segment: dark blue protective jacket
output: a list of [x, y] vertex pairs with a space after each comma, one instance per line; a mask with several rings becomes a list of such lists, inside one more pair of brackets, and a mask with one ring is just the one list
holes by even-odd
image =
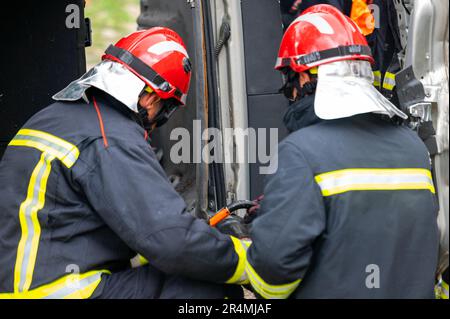
[[236, 281], [242, 274], [244, 256], [242, 249], [238, 246], [239, 256], [234, 249], [238, 241], [222, 234], [208, 226], [204, 221], [196, 219], [185, 211], [185, 203], [169, 182], [152, 149], [144, 138], [145, 132], [125, 106], [105, 94], [97, 92], [98, 112], [92, 103], [87, 104], [83, 101], [54, 103], [31, 118], [11, 141], [0, 164], [0, 298], [21, 297], [32, 298], [89, 297], [100, 282], [102, 275], [129, 268], [130, 258], [139, 253], [161, 272], [186, 276], [191, 278], [220, 283]]
[[288, 136], [279, 146], [277, 172], [267, 177], [260, 214], [253, 223], [251, 236], [254, 241], [248, 252], [247, 272], [252, 285], [259, 294], [266, 298], [399, 298], [433, 298], [438, 252], [437, 204], [430, 169], [430, 159], [426, 148], [415, 132], [406, 127], [394, 124], [378, 115], [366, 114], [343, 119], [324, 121], [311, 120], [314, 124], [300, 129]]

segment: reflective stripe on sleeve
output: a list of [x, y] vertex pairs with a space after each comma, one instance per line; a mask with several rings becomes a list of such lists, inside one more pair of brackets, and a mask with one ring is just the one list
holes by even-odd
[[445, 299], [448, 300], [449, 298], [449, 288], [448, 283], [447, 283], [444, 281], [442, 281], [441, 286], [441, 293], [440, 297], [441, 299]]
[[93, 271], [83, 274], [70, 274], [59, 279], [49, 284], [44, 285], [35, 289], [24, 292], [6, 293], [0, 293], [0, 299], [86, 299], [90, 297], [100, 283], [102, 274], [110, 274], [110, 272], [105, 270], [100, 271]]
[[381, 86], [381, 72], [379, 71], [374, 71], [373, 74], [374, 76], [374, 80], [373, 85], [378, 88], [382, 87]]
[[251, 242], [247, 241], [241, 240], [235, 237], [230, 236], [234, 246], [236, 254], [238, 255], [238, 262], [235, 271], [233, 275], [230, 279], [225, 282], [228, 284], [244, 284], [248, 283], [247, 276], [245, 272], [245, 266], [247, 262], [246, 252]]
[[148, 260], [146, 258], [139, 254], [138, 254], [130, 260], [130, 263], [132, 268], [136, 268], [149, 264]]
[[395, 74], [388, 72], [386, 72], [385, 75], [383, 82], [383, 88], [391, 91], [393, 90], [396, 84], [395, 78]]
[[248, 261], [246, 264], [246, 270], [250, 283], [257, 293], [262, 297], [266, 299], [286, 299], [296, 290], [302, 280], [300, 279], [288, 284], [278, 285], [273, 285], [269, 284], [262, 279], [257, 273], [250, 263]]
[[417, 190], [424, 189], [429, 191], [435, 193], [431, 172], [426, 169], [344, 169], [317, 175], [315, 179], [321, 189], [323, 196], [330, 196], [351, 191], [364, 191], [387, 190]]

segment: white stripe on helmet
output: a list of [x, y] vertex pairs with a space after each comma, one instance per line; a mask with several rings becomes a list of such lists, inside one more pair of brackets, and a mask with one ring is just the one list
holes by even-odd
[[148, 48], [148, 52], [157, 55], [161, 55], [165, 53], [174, 51], [182, 53], [185, 57], [189, 58], [189, 56], [185, 48], [181, 45], [180, 44], [173, 41], [165, 41], [156, 44]]
[[322, 17], [316, 14], [306, 14], [301, 16], [300, 16], [293, 22], [307, 22], [314, 25], [322, 34], [327, 34], [331, 35], [334, 34], [334, 31], [330, 24]]

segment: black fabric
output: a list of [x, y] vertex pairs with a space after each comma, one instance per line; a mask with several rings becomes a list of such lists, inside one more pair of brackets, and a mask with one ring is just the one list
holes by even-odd
[[[439, 233], [437, 225], [437, 215], [438, 209], [436, 196], [428, 190], [368, 191], [350, 191], [324, 198], [315, 177], [323, 173], [350, 168], [415, 168], [431, 170], [430, 160], [426, 147], [414, 131], [404, 126], [396, 125], [373, 114], [364, 114], [348, 118], [318, 122], [295, 131], [280, 143], [278, 154], [278, 170], [266, 178], [263, 201], [257, 217], [254, 221], [251, 230], [252, 244], [248, 251], [248, 261], [267, 284], [282, 285], [303, 279], [291, 298], [434, 298], [435, 271], [437, 267], [439, 246]], [[380, 287], [371, 289], [366, 285], [368, 265], [377, 265], [380, 270]]]
[[447, 267], [442, 276], [442, 279], [448, 286], [449, 282], [449, 268]]
[[148, 114], [147, 110], [139, 105], [138, 104], [138, 109], [139, 121], [142, 125], [145, 130], [146, 128], [146, 131], [151, 131], [152, 129], [152, 124], [150, 120], [148, 118]]
[[[315, 93], [317, 86], [317, 75], [310, 74], [311, 80], [303, 84], [303, 86], [300, 86], [299, 73], [295, 71], [288, 67], [286, 67], [281, 70], [283, 74], [283, 78], [284, 82], [283, 86], [279, 89], [279, 93], [283, 93], [283, 94], [288, 100], [292, 102], [297, 101], [307, 95], [311, 95]], [[297, 91], [294, 98], [294, 93], [295, 89]]]
[[[375, 60], [374, 70], [379, 70], [382, 75], [382, 80], [384, 79], [384, 75], [392, 62], [392, 58], [400, 51], [398, 40], [396, 40], [398, 33], [398, 26], [396, 20], [396, 13], [395, 8], [391, 2], [392, 1], [377, 0], [373, 0], [373, 4], [379, 8], [379, 27], [375, 28], [374, 32], [366, 37], [370, 47], [372, 48], [372, 54]], [[395, 21], [391, 20], [395, 18]]]
[[[350, 45], [348, 46], [342, 46], [335, 48], [319, 51], [313, 52], [313, 53], [301, 56], [297, 59], [297, 63], [301, 65], [306, 65], [335, 57], [346, 56], [357, 54], [359, 55], [370, 56], [372, 55], [370, 47], [361, 45]], [[281, 66], [285, 67], [289, 66], [291, 61], [289, 57], [282, 60]]]
[[291, 11], [292, 6], [296, 0], [280, 0], [280, 6], [281, 12], [283, 19], [283, 24], [286, 29], [294, 19], [304, 11], [310, 7], [314, 5], [321, 4], [327, 4], [332, 5], [344, 13], [345, 15], [350, 16], [352, 3], [352, 0], [303, 0], [295, 13]]
[[335, 57], [345, 56], [358, 54], [361, 55], [371, 56], [371, 51], [370, 47], [361, 45], [350, 45], [348, 46], [342, 46], [335, 48], [315, 52], [310, 54], [304, 55], [298, 58], [297, 62], [302, 65], [305, 65], [317, 62], [322, 60], [329, 59]]
[[[85, 93], [89, 101], [93, 101], [93, 98], [100, 102], [117, 111], [127, 118], [133, 119], [136, 122], [136, 118], [135, 113], [124, 104], [112, 96], [105, 92], [95, 87], [90, 87]], [[78, 102], [81, 103], [85, 103], [81, 98]]]
[[[56, 280], [65, 275], [68, 265], [77, 265], [81, 273], [104, 268], [116, 273], [128, 267], [130, 258], [139, 253], [151, 261], [154, 267], [165, 273], [220, 283], [225, 282], [234, 274], [238, 260], [231, 238], [208, 226], [205, 221], [196, 219], [185, 210], [186, 204], [173, 188], [152, 149], [144, 138], [146, 132], [118, 102], [109, 103], [105, 96], [96, 95], [108, 145], [101, 134], [98, 116], [93, 104], [87, 104], [83, 101], [54, 103], [35, 115], [25, 124], [24, 128], [46, 132], [76, 145], [80, 153], [75, 165], [69, 169], [56, 159], [52, 163], [52, 167], [47, 183], [45, 204], [38, 214], [41, 233], [31, 289]], [[21, 229], [18, 217], [20, 205], [25, 199], [30, 177], [42, 154], [39, 150], [28, 147], [15, 147], [9, 146], [0, 164], [0, 185], [8, 185], [0, 189], [0, 220], [5, 221], [0, 227], [0, 292], [13, 292], [15, 260]]]
[[[123, 49], [117, 47], [113, 45], [110, 45], [105, 52], [108, 55], [110, 55], [118, 59], [128, 65], [137, 72], [146, 78], [154, 83], [158, 86], [162, 85], [167, 82], [154, 70], [146, 64], [141, 60], [129, 52]], [[169, 88], [166, 84], [167, 91]]]
[[233, 285], [209, 283], [207, 282], [189, 279], [181, 276], [176, 276], [166, 275], [150, 265], [146, 265], [134, 269], [130, 269], [110, 275], [103, 275], [102, 282], [93, 294], [92, 299], [208, 299], [243, 298], [242, 288]]
[[312, 95], [308, 95], [297, 101], [291, 104], [286, 111], [282, 121], [290, 133], [314, 124], [322, 120], [316, 116], [314, 109], [315, 94]]

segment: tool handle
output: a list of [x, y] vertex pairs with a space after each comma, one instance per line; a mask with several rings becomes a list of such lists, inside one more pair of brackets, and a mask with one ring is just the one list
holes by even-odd
[[219, 223], [231, 215], [231, 213], [227, 207], [225, 207], [223, 208], [213, 216], [210, 218], [209, 223], [211, 227], [214, 227]]
[[237, 201], [231, 204], [227, 207], [222, 208], [222, 209], [210, 218], [209, 222], [210, 226], [214, 227], [219, 223], [228, 217], [235, 211], [239, 210], [240, 209], [248, 209], [256, 205], [257, 203], [253, 201], [243, 200], [239, 201]]

